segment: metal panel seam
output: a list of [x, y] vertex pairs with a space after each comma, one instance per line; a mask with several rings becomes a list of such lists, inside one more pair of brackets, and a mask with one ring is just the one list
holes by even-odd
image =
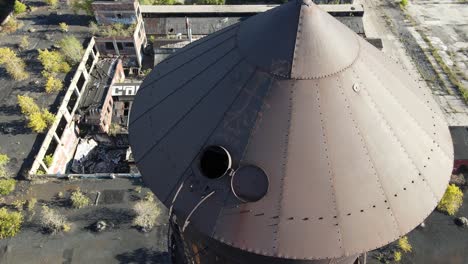
[[325, 153], [328, 167], [328, 171], [330, 183], [330, 187], [332, 196], [332, 200], [334, 205], [336, 222], [335, 224], [337, 232], [339, 236], [339, 240], [338, 242], [340, 245], [341, 253], [343, 256], [345, 252], [343, 246], [343, 242], [341, 228], [339, 224], [341, 218], [338, 209], [337, 201], [335, 192], [336, 192], [334, 181], [334, 173], [333, 173], [331, 161], [329, 157], [328, 150], [328, 146], [326, 134], [325, 123], [323, 118], [323, 114], [321, 108], [321, 103], [320, 88], [317, 80], [315, 84], [317, 93], [317, 100], [320, 117], [320, 122], [322, 134], [323, 142], [325, 149]]
[[[389, 197], [382, 184], [381, 185], [380, 175], [378, 172], [374, 162], [369, 152], [369, 147], [368, 149], [367, 143], [365, 139], [362, 135], [361, 129], [359, 127], [354, 117], [349, 100], [348, 100], [344, 91], [342, 79], [338, 75], [337, 80], [338, 78], [338, 85], [342, 92], [345, 103], [348, 109], [349, 109], [348, 112], [354, 125], [357, 130], [358, 134], [361, 139], [365, 153], [369, 160], [370, 164], [375, 176], [380, 189], [385, 199], [385, 200], [390, 201]], [[398, 224], [392, 209], [390, 205], [390, 214], [392, 217], [393, 222], [395, 225], [397, 233], [397, 236], [399, 236], [400, 228]], [[359, 79], [359, 78], [356, 74], [356, 78]], [[369, 250], [368, 248], [366, 251]]]
[[394, 130], [390, 125], [390, 124], [386, 119], [382, 111], [380, 110], [375, 102], [365, 88], [367, 87], [363, 84], [365, 83], [360, 82], [362, 87], [361, 91], [365, 91], [364, 92], [371, 101], [376, 111], [382, 119], [387, 127], [388, 127], [391, 134], [396, 140], [399, 144], [400, 147], [405, 154], [407, 158], [411, 163], [417, 174], [422, 177], [425, 184], [429, 189], [430, 190], [436, 204], [437, 204], [438, 200], [431, 186], [427, 183], [426, 179], [416, 165], [414, 161], [411, 157], [402, 143], [396, 134]]
[[289, 77], [292, 78], [295, 67], [297, 56], [297, 49], [300, 42], [302, 36], [302, 32], [303, 14], [304, 5], [301, 5], [300, 12], [299, 16], [295, 42], [293, 54], [292, 63], [290, 72]]
[[229, 71], [228, 71], [218, 80], [216, 82], [210, 89], [210, 90], [201, 97], [184, 115], [167, 130], [161, 138], [146, 151], [144, 152], [137, 162], [141, 162], [146, 156], [146, 155], [154, 149], [169, 133], [172, 129], [180, 123], [198, 104], [202, 102], [204, 98], [210, 94], [214, 89], [218, 87], [219, 83], [227, 77], [232, 71], [235, 68], [245, 59], [243, 58], [242, 58], [232, 66]]
[[[386, 89], [386, 87], [382, 86], [394, 100], [408, 115], [415, 123], [433, 143], [446, 157], [450, 159], [452, 155], [448, 155], [440, 146], [439, 142], [438, 142], [428, 134], [426, 130], [420, 125], [416, 118], [414, 118], [411, 114], [397, 99], [393, 94], [390, 89]], [[382, 83], [382, 81], [380, 78], [373, 69], [371, 66], [370, 68], [369, 68], [373, 75]], [[425, 105], [431, 112], [435, 114], [433, 110], [423, 101], [422, 100], [423, 105]], [[415, 97], [419, 99], [419, 98], [416, 94]], [[382, 66], [381, 62], [379, 66]], [[398, 78], [397, 81], [399, 80]]]

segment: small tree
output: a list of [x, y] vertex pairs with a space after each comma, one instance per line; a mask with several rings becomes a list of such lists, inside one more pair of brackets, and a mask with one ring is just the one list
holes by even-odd
[[31, 115], [34, 113], [40, 112], [40, 110], [39, 106], [35, 103], [34, 99], [28, 96], [26, 96], [18, 95], [17, 98], [19, 106], [20, 106], [21, 112], [27, 116]]
[[58, 2], [59, 4], [58, 0], [46, 0], [46, 2], [45, 0], [46, 4], [53, 8], [57, 8], [58, 6]]
[[406, 8], [406, 7], [408, 4], [408, 0], [401, 0], [400, 3], [400, 7], [402, 8]]
[[63, 86], [63, 84], [61, 80], [55, 77], [51, 76], [50, 75], [47, 79], [47, 81], [45, 87], [46, 92], [49, 93], [58, 92], [62, 90]]
[[72, 193], [70, 199], [72, 206], [73, 207], [79, 209], [80, 209], [89, 205], [90, 203], [90, 199], [83, 194], [80, 190], [81, 189], [78, 189], [73, 192]]
[[38, 133], [42, 133], [46, 130], [47, 126], [47, 124], [43, 118], [41, 112], [37, 112], [39, 113], [34, 113], [28, 117], [28, 122], [27, 126], [33, 130], [33, 131]]
[[65, 33], [68, 32], [69, 27], [65, 22], [61, 22], [60, 24], [59, 22], [59, 27], [61, 31]]
[[27, 8], [26, 5], [21, 2], [17, 0], [16, 0], [14, 4], [14, 13], [16, 14], [20, 14], [25, 12]]
[[25, 64], [16, 54], [12, 49], [8, 48], [0, 48], [0, 65], [4, 67], [10, 76], [15, 80], [22, 80], [26, 79], [30, 76], [29, 75], [25, 70]]
[[40, 222], [42, 227], [47, 231], [54, 234], [61, 231], [65, 231], [66, 232], [70, 230], [70, 226], [65, 216], [62, 215], [55, 210], [50, 208], [45, 205], [42, 206], [41, 218]]
[[0, 239], [2, 239], [15, 236], [18, 232], [20, 230], [23, 219], [22, 213], [18, 212], [8, 212], [6, 208], [0, 208]]
[[27, 209], [28, 211], [32, 211], [34, 208], [37, 202], [37, 199], [35, 198], [31, 198], [31, 199], [27, 201]]
[[449, 215], [454, 215], [458, 210], [461, 206], [463, 202], [463, 193], [460, 189], [459, 187], [454, 184], [450, 184], [447, 189], [437, 207], [437, 209], [443, 212], [445, 212]]
[[70, 71], [71, 69], [70, 65], [66, 62], [63, 56], [60, 52], [56, 51], [49, 51], [46, 49], [42, 50], [38, 49], [39, 54], [38, 58], [44, 68], [44, 70], [42, 73], [44, 77], [47, 77], [55, 75], [60, 72], [66, 73]]
[[20, 50], [24, 50], [23, 51], [28, 49], [30, 44], [29, 39], [29, 37], [27, 36], [23, 36], [19, 44], [19, 46], [18, 44]]
[[67, 36], [58, 42], [61, 48], [61, 51], [64, 56], [68, 62], [72, 64], [76, 64], [79, 63], [83, 56], [84, 52], [83, 46], [82, 45], [78, 39], [74, 36]]
[[7, 168], [7, 165], [10, 159], [9, 158], [6, 154], [0, 154], [0, 178], [8, 177], [9, 175]]
[[394, 255], [393, 257], [395, 262], [400, 262], [402, 257], [402, 253], [400, 251], [396, 251], [395, 250]]
[[0, 179], [0, 195], [7, 195], [14, 191], [16, 185], [16, 181], [13, 179]]

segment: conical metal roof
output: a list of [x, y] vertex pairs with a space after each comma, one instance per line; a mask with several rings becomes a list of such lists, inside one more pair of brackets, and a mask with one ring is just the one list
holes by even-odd
[[[231, 246], [263, 255], [297, 259], [319, 259], [338, 258], [368, 251], [390, 243], [419, 225], [434, 209], [447, 187], [453, 161], [453, 149], [448, 128], [430, 93], [382, 53], [310, 1], [293, 1], [222, 30], [187, 46], [157, 66], [142, 84], [134, 102], [130, 122], [130, 140], [136, 161], [145, 181], [164, 204], [171, 208], [181, 223]], [[201, 153], [209, 146], [220, 146], [217, 150], [230, 152], [230, 159], [223, 164], [233, 169], [224, 176], [216, 179], [206, 177], [202, 171]]]

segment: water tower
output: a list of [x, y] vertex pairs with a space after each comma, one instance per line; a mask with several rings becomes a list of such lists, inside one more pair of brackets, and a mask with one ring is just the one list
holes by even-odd
[[360, 254], [388, 244], [414, 229], [432, 212], [446, 189], [453, 164], [453, 148], [447, 124], [428, 90], [417, 83], [392, 60], [309, 0], [293, 1], [210, 35], [185, 47], [157, 66], [143, 83], [136, 97], [130, 120], [130, 141], [136, 161], [145, 182], [169, 209], [171, 222], [170, 250], [175, 263], [354, 263]]

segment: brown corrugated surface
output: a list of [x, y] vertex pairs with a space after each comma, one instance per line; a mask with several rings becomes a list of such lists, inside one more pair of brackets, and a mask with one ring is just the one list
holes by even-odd
[[[140, 88], [131, 114], [130, 137], [135, 159], [145, 181], [162, 201], [173, 210], [181, 222], [193, 211], [188, 225], [228, 245], [262, 255], [296, 259], [328, 259], [354, 255], [385, 245], [410, 231], [424, 220], [434, 208], [447, 186], [453, 161], [453, 149], [448, 128], [430, 92], [421, 86], [378, 50], [309, 1], [303, 2], [293, 1], [209, 36], [186, 47], [156, 67]], [[221, 145], [230, 152], [234, 170], [248, 164], [260, 167], [269, 177], [268, 193], [258, 202], [242, 203], [231, 193], [229, 175], [214, 180], [204, 177], [199, 170], [199, 153], [208, 145]], [[180, 193], [172, 204], [174, 197], [180, 187]]]

